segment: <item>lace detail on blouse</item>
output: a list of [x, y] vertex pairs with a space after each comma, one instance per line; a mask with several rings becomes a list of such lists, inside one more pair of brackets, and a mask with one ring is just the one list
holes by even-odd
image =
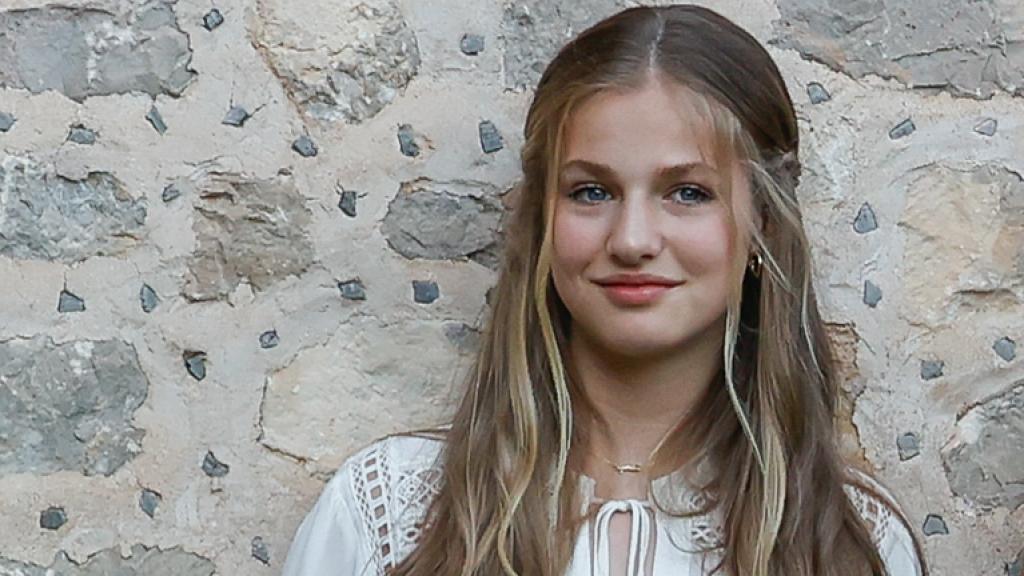
[[[870, 529], [872, 540], [876, 547], [880, 547], [887, 536], [892, 523], [900, 521], [894, 515], [892, 509], [882, 501], [857, 486], [850, 484], [844, 484], [844, 490], [861, 517]], [[883, 488], [869, 477], [859, 472], [854, 470], [855, 474], [866, 483], [883, 494], [887, 495]]]
[[390, 453], [392, 439], [388, 438], [367, 447], [353, 457], [352, 486], [367, 532], [371, 536], [374, 561], [379, 576], [384, 576], [413, 550], [419, 539], [428, 508], [440, 489], [442, 470], [435, 466], [419, 466], [415, 462], [401, 461], [392, 465]]
[[[372, 444], [352, 456], [349, 466], [352, 498], [369, 542], [370, 563], [378, 576], [385, 576], [415, 548], [422, 533], [430, 505], [440, 491], [443, 475], [436, 459], [442, 441], [428, 438], [391, 437]], [[638, 549], [629, 551], [629, 566], [638, 566], [647, 554], [647, 540], [660, 523], [670, 546], [684, 553], [702, 558], [702, 564], [712, 566], [720, 560], [724, 550], [724, 531], [719, 515], [714, 508], [706, 513], [680, 517], [655, 513], [655, 503], [650, 501], [609, 501], [594, 497], [594, 480], [582, 475], [583, 508], [600, 503], [605, 513], [597, 522], [592, 562], [602, 568], [608, 556], [606, 526], [613, 511], [624, 511], [625, 504], [634, 503], [630, 510], [638, 521], [641, 517], [649, 522], [634, 523], [631, 541], [635, 540]], [[918, 576], [920, 572], [909, 563], [916, 562], [909, 536], [892, 510], [886, 503], [849, 482], [843, 488], [853, 505], [870, 528], [872, 539], [882, 552], [897, 554], [903, 568], [893, 574]], [[710, 494], [679, 478], [664, 477], [656, 481], [657, 500], [670, 512], [703, 510], [710, 501]], [[852, 470], [866, 484], [888, 497], [889, 493], [868, 476]]]

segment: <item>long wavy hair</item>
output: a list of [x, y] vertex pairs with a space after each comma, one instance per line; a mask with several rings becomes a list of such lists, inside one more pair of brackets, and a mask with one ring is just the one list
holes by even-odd
[[449, 427], [432, 431], [444, 437], [442, 485], [427, 514], [427, 525], [416, 548], [389, 573], [402, 576], [563, 575], [571, 559], [575, 539], [586, 517], [579, 498], [580, 450], [586, 447], [590, 405], [565, 354], [571, 333], [571, 317], [551, 283], [552, 223], [565, 128], [572, 112], [587, 98], [603, 90], [637, 89], [655, 73], [689, 96], [684, 114], [708, 128], [716, 163], [727, 175], [738, 161], [750, 177], [754, 208], [763, 215], [763, 230], [729, 209], [735, 239], [749, 238], [765, 262], [759, 275], [748, 272], [746, 251], [736, 256], [727, 308], [720, 375], [656, 455], [656, 462], [677, 461], [684, 453], [690, 462], [707, 461], [715, 472], [702, 487], [711, 496], [701, 511], [669, 511], [678, 515], [715, 512], [721, 519], [722, 541], [713, 571], [738, 576], [853, 576], [886, 574], [868, 527], [844, 489], [852, 484], [898, 512], [896, 504], [844, 461], [837, 448], [835, 419], [840, 392], [837, 371], [812, 284], [811, 257], [795, 192], [799, 174], [797, 122], [789, 94], [774, 62], [755, 38], [719, 14], [693, 5], [629, 8], [590, 27], [564, 46], [542, 74], [527, 116], [521, 154], [523, 177], [516, 189], [495, 291], [479, 348], [465, 379], [466, 391]]

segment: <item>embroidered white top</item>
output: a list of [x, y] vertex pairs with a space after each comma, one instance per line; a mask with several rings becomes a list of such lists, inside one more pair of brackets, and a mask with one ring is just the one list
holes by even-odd
[[[436, 462], [442, 440], [402, 436], [380, 439], [348, 458], [333, 476], [296, 531], [284, 567], [283, 576], [383, 576], [412, 550], [418, 539], [427, 507], [436, 493], [442, 476]], [[584, 475], [581, 482], [585, 505], [600, 507], [586, 528], [580, 530], [567, 576], [612, 576], [609, 570], [609, 528], [612, 517], [619, 512], [630, 514], [628, 553], [625, 572], [614, 576], [699, 576], [718, 561], [714, 547], [722, 537], [712, 514], [678, 518], [664, 513], [648, 500], [603, 500], [594, 497], [594, 481]], [[906, 527], [880, 502], [849, 484], [845, 491], [872, 528], [872, 535], [891, 576], [920, 576], [919, 562]], [[675, 473], [655, 479], [651, 484], [659, 503], [682, 502], [694, 510], [704, 503], [705, 494], [688, 488]]]

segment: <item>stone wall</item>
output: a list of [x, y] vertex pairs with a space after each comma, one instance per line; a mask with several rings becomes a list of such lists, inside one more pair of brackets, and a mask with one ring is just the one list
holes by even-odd
[[[279, 572], [293, 531], [332, 471], [354, 449], [385, 432], [432, 423], [448, 414], [476, 340], [500, 248], [504, 195], [517, 179], [521, 126], [532, 88], [554, 48], [578, 30], [629, 3], [623, 0], [480, 2], [456, 0], [4, 0], [0, 13], [0, 574], [273, 574]], [[1024, 334], [1024, 9], [1018, 0], [707, 1], [766, 41], [786, 76], [801, 119], [805, 170], [800, 192], [817, 267], [816, 281], [844, 373], [845, 450], [873, 466], [904, 503], [937, 576], [1022, 574], [1024, 542], [1024, 365], [1016, 349]]]

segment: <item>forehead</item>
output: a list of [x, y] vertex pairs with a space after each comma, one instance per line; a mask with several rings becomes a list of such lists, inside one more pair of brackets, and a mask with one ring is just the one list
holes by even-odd
[[565, 128], [562, 166], [579, 159], [605, 164], [619, 171], [642, 171], [675, 164], [700, 163], [715, 167], [713, 151], [717, 142], [717, 138], [699, 95], [674, 84], [652, 79], [639, 88], [602, 90], [583, 101], [570, 115]]

